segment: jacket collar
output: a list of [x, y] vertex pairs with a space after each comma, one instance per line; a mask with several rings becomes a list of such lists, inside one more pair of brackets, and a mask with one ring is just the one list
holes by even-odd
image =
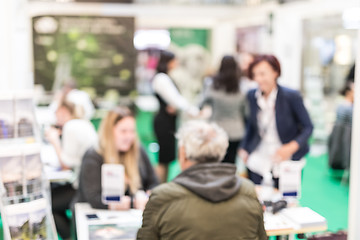
[[264, 109], [270, 107], [274, 109], [277, 98], [278, 90], [278, 86], [276, 86], [271, 92], [267, 98], [264, 97], [261, 92], [260, 89], [257, 89], [255, 93], [255, 96], [257, 100], [257, 104], [260, 109]]

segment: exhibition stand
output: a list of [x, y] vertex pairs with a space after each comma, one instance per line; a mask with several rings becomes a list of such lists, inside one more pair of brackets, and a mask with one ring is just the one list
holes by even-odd
[[5, 239], [57, 239], [57, 236], [51, 210], [49, 183], [43, 171], [43, 164], [41, 160], [41, 145], [34, 110], [33, 98], [30, 92], [18, 92], [15, 94], [8, 94], [0, 100], [1, 111], [0, 118], [0, 193], [1, 196], [0, 208]]

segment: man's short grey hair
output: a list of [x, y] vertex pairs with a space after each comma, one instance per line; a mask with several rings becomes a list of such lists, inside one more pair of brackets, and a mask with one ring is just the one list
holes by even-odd
[[224, 157], [229, 144], [228, 141], [228, 137], [225, 131], [216, 124], [198, 120], [193, 120], [187, 122], [181, 127], [176, 135], [178, 142], [179, 147], [184, 147], [186, 154], [186, 158], [190, 160], [198, 163], [213, 162], [217, 162], [222, 161]]

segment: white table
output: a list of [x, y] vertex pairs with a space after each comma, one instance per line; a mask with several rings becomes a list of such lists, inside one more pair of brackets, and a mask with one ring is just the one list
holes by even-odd
[[[93, 234], [97, 231], [103, 234], [110, 234], [108, 235], [119, 233], [119, 236], [114, 238], [109, 238], [103, 237], [103, 239], [127, 239], [132, 240], [136, 239], [136, 232], [141, 227], [142, 221], [142, 211], [138, 210], [120, 211], [115, 211], [94, 209], [87, 203], [78, 203], [75, 205], [77, 234], [78, 240], [89, 240], [96, 239]], [[290, 240], [294, 238], [294, 234], [303, 233], [324, 231], [328, 228], [326, 224], [316, 224], [312, 226], [309, 224], [305, 227], [303, 227], [289, 218], [285, 213], [281, 211], [275, 215], [267, 212], [264, 213], [265, 227], [268, 236], [288, 235]], [[130, 233], [124, 238], [121, 237], [121, 232], [116, 232], [117, 230], [124, 231], [124, 237], [128, 229]], [[96, 218], [89, 218], [87, 215], [91, 217], [98, 217]], [[304, 208], [300, 208], [299, 210], [306, 209]], [[97, 238], [101, 240], [101, 237]]]
[[295, 207], [291, 208], [285, 209], [275, 214], [267, 212], [264, 213], [265, 230], [266, 230], [268, 236], [275, 236], [288, 235], [290, 239], [294, 239], [294, 235], [301, 233], [318, 232], [327, 230], [327, 224], [326, 219], [314, 211], [306, 207]]
[[[289, 239], [294, 239], [295, 234], [303, 233], [318, 232], [327, 230], [327, 224], [326, 219], [314, 211], [306, 207], [299, 206], [298, 199], [293, 197], [293, 199], [289, 198], [288, 205], [289, 207], [274, 214], [270, 212], [265, 212], [264, 215], [265, 230], [266, 230], [268, 236], [282, 236], [287, 235]], [[256, 190], [260, 203], [264, 195], [271, 196], [271, 201], [277, 201], [282, 199], [282, 195], [277, 189], [273, 189], [268, 193], [269, 189], [258, 185], [256, 185]]]
[[110, 239], [124, 240], [125, 239], [130, 240], [136, 239], [136, 235], [137, 231], [141, 226], [142, 222], [142, 211], [133, 209], [126, 211], [114, 211], [106, 210], [94, 209], [87, 203], [75, 203], [75, 216], [77, 232], [77, 236], [78, 240]]

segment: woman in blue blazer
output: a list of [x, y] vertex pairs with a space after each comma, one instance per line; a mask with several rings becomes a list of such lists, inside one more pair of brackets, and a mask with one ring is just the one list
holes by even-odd
[[281, 73], [280, 64], [276, 57], [271, 55], [259, 55], [250, 66], [249, 71], [250, 78], [254, 80], [258, 83], [258, 88], [249, 91], [247, 96], [250, 108], [250, 115], [248, 120], [247, 129], [240, 152], [241, 157], [247, 165], [249, 177], [255, 184], [260, 184], [264, 175], [271, 172], [275, 181], [275, 186], [278, 187], [278, 173], [276, 169], [279, 162], [287, 160], [299, 160], [309, 151], [308, 140], [313, 130], [313, 126], [308, 113], [304, 106], [302, 98], [299, 92], [279, 85], [277, 80]]

